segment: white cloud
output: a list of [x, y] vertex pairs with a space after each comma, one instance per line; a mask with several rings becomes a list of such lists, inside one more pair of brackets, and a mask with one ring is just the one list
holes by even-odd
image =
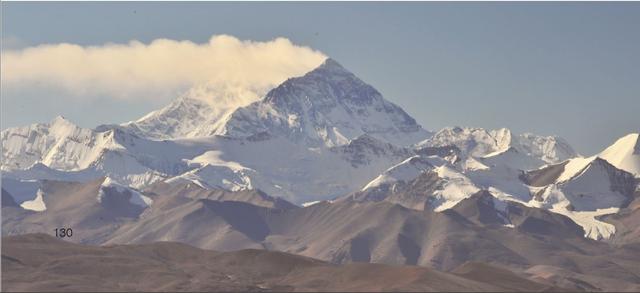
[[64, 90], [75, 97], [88, 97], [102, 95], [123, 99], [150, 99], [198, 85], [217, 86], [231, 88], [245, 88], [255, 92], [259, 92], [277, 85], [289, 77], [301, 75], [321, 64], [327, 56], [307, 47], [295, 45], [285, 38], [279, 38], [266, 42], [243, 41], [229, 35], [217, 35], [212, 37], [208, 43], [200, 44], [189, 41], [180, 41], [165, 39], [157, 39], [148, 44], [135, 41], [125, 44], [108, 44], [101, 46], [82, 46], [64, 43], [43, 45], [16, 50], [3, 50], [1, 69], [2, 86], [14, 90], [44, 86]]

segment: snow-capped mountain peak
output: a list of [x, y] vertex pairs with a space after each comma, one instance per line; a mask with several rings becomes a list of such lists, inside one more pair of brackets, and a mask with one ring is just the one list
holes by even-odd
[[456, 146], [461, 152], [463, 156], [484, 157], [499, 152], [503, 152], [512, 147], [523, 155], [534, 157], [539, 159], [547, 163], [554, 163], [563, 161], [577, 156], [577, 154], [569, 144], [563, 139], [555, 136], [542, 136], [526, 133], [517, 135], [512, 133], [509, 129], [504, 128], [493, 130], [489, 130], [481, 128], [457, 127], [447, 127], [437, 132], [430, 138], [423, 141], [418, 144], [419, 147], [440, 147], [450, 145]]
[[291, 78], [269, 92], [265, 98], [248, 106], [237, 109], [226, 122], [222, 134], [234, 137], [247, 137], [259, 132], [267, 131], [274, 135], [285, 137], [296, 142], [302, 142], [311, 146], [331, 146], [342, 145], [363, 134], [368, 134], [378, 139], [398, 145], [410, 145], [431, 135], [426, 131], [411, 117], [399, 107], [385, 100], [380, 93], [371, 86], [365, 83], [332, 59], [327, 59], [322, 65], [301, 77]]
[[207, 84], [200, 86], [195, 86], [163, 108], [152, 112], [137, 120], [125, 123], [120, 126], [130, 131], [144, 137], [159, 139], [184, 138], [207, 136], [216, 134], [230, 114], [239, 107], [245, 106], [259, 99], [268, 89], [249, 88], [245, 86], [239, 86], [215, 84]]
[[640, 133], [632, 133], [619, 139], [612, 145], [599, 154], [598, 156], [606, 160], [610, 163], [618, 168], [634, 174], [636, 177], [640, 177]]
[[429, 146], [434, 147], [439, 146], [454, 145], [460, 149], [463, 155], [468, 155], [476, 157], [481, 157], [496, 152], [504, 150], [508, 147], [511, 140], [511, 133], [508, 129], [490, 130], [486, 130], [482, 128], [456, 127], [447, 127], [440, 130], [434, 134], [431, 138], [419, 143], [419, 146]]
[[58, 115], [52, 119], [48, 124], [52, 127], [67, 127], [72, 126], [70, 127], [75, 127], [75, 124], [68, 120], [63, 116], [62, 115]]
[[[10, 128], [2, 131], [1, 136], [2, 141], [3, 159], [2, 170], [23, 169], [27, 168], [37, 162], [43, 161], [48, 165], [63, 168], [74, 168], [82, 158], [85, 150], [83, 146], [84, 141], [90, 140], [93, 135], [92, 130], [81, 128], [61, 116], [58, 116], [48, 123], [38, 123], [23, 127]], [[73, 160], [58, 161], [56, 155], [60, 149], [67, 149]]]
[[539, 158], [548, 163], [554, 163], [578, 156], [578, 154], [564, 138], [557, 136], [542, 136], [529, 133], [524, 133], [517, 136], [512, 140], [511, 145], [525, 154]]

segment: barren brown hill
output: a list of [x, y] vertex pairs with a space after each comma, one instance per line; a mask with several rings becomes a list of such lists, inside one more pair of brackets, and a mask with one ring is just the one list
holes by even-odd
[[616, 214], [608, 215], [603, 217], [604, 221], [614, 224], [616, 228], [616, 232], [610, 241], [617, 244], [632, 244], [640, 245], [640, 190], [635, 191], [635, 199], [626, 207], [622, 209]]
[[183, 244], [168, 242], [160, 242], [142, 245], [90, 246], [65, 242], [43, 234], [28, 234], [28, 235], [4, 237], [2, 241], [2, 291], [319, 291], [537, 291], [558, 289], [541, 283], [532, 281], [504, 270], [488, 265], [482, 265], [483, 274], [495, 275], [494, 279], [486, 279], [464, 268], [460, 274], [446, 273], [427, 268], [414, 266], [395, 266], [376, 264], [357, 264], [335, 265], [309, 258], [286, 253], [261, 250], [243, 250], [232, 252], [218, 252], [200, 249]]

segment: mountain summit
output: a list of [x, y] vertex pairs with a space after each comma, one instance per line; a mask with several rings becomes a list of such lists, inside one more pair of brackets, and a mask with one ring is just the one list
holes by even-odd
[[238, 86], [211, 84], [206, 84], [199, 86], [193, 87], [166, 106], [158, 110], [154, 111], [135, 121], [128, 122], [119, 126], [140, 136], [156, 139], [189, 138], [214, 135], [228, 116], [239, 107], [245, 106], [258, 99], [267, 91]]
[[599, 156], [618, 168], [634, 174], [636, 177], [640, 177], [640, 133], [631, 133], [619, 139], [612, 145], [599, 154]]
[[557, 163], [578, 155], [569, 144], [562, 138], [555, 136], [540, 136], [529, 133], [519, 134], [514, 134], [508, 128], [504, 128], [493, 130], [487, 130], [482, 128], [456, 127], [447, 127], [434, 134], [431, 138], [419, 143], [419, 146], [425, 147], [438, 147], [454, 145], [461, 150], [462, 154], [477, 157], [489, 156], [498, 152], [503, 152], [512, 147], [519, 152], [525, 155], [534, 157], [548, 163]]
[[206, 85], [194, 87], [164, 108], [150, 113], [137, 120], [117, 126], [104, 126], [100, 128], [121, 127], [140, 136], [155, 139], [189, 138], [216, 135], [222, 135], [241, 138], [257, 135], [264, 135], [285, 137], [297, 143], [303, 142], [310, 146], [334, 146], [347, 144], [351, 140], [364, 134], [368, 134], [378, 139], [398, 145], [409, 145], [427, 138], [432, 134], [425, 130], [410, 116], [398, 106], [384, 99], [376, 89], [364, 82], [333, 59], [326, 59], [323, 64], [303, 76], [291, 78], [271, 90], [263, 89], [242, 88], [220, 85]]
[[264, 132], [283, 137], [312, 146], [333, 146], [346, 144], [351, 140], [364, 134], [370, 135], [378, 139], [398, 145], [410, 145], [430, 136], [429, 132], [424, 129], [400, 107], [384, 99], [376, 89], [361, 80], [332, 59], [327, 59], [322, 65], [301, 77], [289, 79], [277, 87], [268, 92], [265, 98], [248, 106], [237, 109], [226, 122], [222, 134], [234, 137], [247, 137]]

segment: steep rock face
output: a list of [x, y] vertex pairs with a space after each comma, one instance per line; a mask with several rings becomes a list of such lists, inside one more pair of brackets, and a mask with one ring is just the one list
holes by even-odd
[[459, 162], [461, 154], [461, 150], [454, 145], [448, 145], [446, 146], [442, 146], [430, 147], [428, 146], [416, 147], [412, 150], [417, 154], [423, 156], [436, 156], [444, 158], [453, 163]]
[[345, 144], [351, 140], [364, 134], [370, 135], [378, 139], [398, 145], [407, 145], [420, 141], [430, 135], [411, 117], [399, 107], [385, 100], [377, 90], [365, 83], [331, 59], [327, 59], [321, 66], [301, 77], [291, 78], [269, 92], [265, 98], [235, 111], [225, 123], [222, 134], [237, 137], [246, 137], [265, 131], [278, 136], [282, 136], [312, 146], [333, 146]]
[[536, 187], [542, 187], [551, 184], [555, 183], [565, 170], [565, 166], [570, 162], [566, 161], [558, 164], [549, 165], [539, 169], [531, 170], [522, 174], [520, 177], [521, 180], [528, 185]]
[[397, 160], [400, 160], [409, 156], [412, 154], [410, 150], [404, 148], [398, 147], [393, 144], [379, 140], [367, 134], [364, 134], [348, 142], [347, 144], [333, 147], [330, 148], [331, 151], [340, 155], [355, 168], [367, 165], [375, 158], [389, 158]]

